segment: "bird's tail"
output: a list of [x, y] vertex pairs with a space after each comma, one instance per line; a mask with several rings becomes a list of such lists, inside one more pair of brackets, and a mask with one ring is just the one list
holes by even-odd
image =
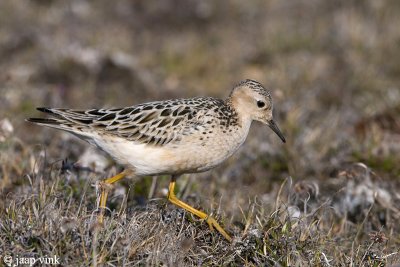
[[67, 109], [58, 109], [52, 108], [40, 107], [36, 110], [49, 114], [52, 118], [28, 118], [27, 121], [37, 124], [70, 132], [75, 134], [82, 135], [87, 135], [85, 133], [88, 128], [90, 128], [90, 124], [99, 116], [88, 114], [84, 111], [73, 110]]

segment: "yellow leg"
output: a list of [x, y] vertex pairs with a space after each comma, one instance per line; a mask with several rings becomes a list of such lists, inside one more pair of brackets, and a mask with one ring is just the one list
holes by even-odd
[[217, 231], [229, 241], [230, 241], [231, 243], [232, 239], [228, 233], [221, 227], [215, 219], [205, 213], [194, 208], [182, 201], [177, 198], [174, 192], [175, 184], [175, 177], [173, 177], [169, 185], [168, 200], [172, 203], [186, 210], [202, 219], [204, 219], [208, 224], [211, 230], [215, 229], [216, 227]]
[[126, 176], [128, 172], [124, 171], [110, 178], [103, 180], [105, 181], [100, 182], [101, 195], [100, 196], [99, 206], [100, 212], [98, 216], [98, 221], [99, 223], [103, 223], [104, 211], [106, 207], [106, 202], [108, 197], [108, 193], [110, 189], [110, 185], [120, 180]]

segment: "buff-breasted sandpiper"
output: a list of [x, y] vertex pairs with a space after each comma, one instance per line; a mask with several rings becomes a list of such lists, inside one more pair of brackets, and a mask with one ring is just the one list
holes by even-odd
[[211, 229], [216, 228], [227, 240], [231, 240], [230, 236], [213, 218], [178, 199], [174, 193], [175, 181], [181, 174], [203, 172], [209, 170], [217, 166], [233, 154], [244, 142], [248, 134], [251, 123], [255, 120], [267, 124], [285, 143], [285, 138], [274, 121], [272, 113], [273, 107], [270, 91], [254, 80], [245, 80], [236, 85], [226, 100], [209, 97], [201, 97], [151, 102], [123, 108], [78, 110], [50, 108], [38, 108], [38, 110], [50, 114], [53, 118], [31, 118], [27, 121], [69, 132], [85, 140], [111, 155], [116, 161], [126, 167], [123, 172], [101, 182], [101, 193], [99, 202], [100, 212], [98, 220], [103, 223], [103, 215], [110, 185], [127, 176], [136, 177], [158, 175], [171, 175], [168, 196], [169, 201], [206, 221]]

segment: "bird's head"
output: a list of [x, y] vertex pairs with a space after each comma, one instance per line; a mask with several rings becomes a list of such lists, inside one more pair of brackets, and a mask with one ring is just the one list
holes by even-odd
[[252, 120], [256, 120], [268, 125], [279, 137], [283, 142], [286, 142], [285, 138], [277, 125], [273, 119], [273, 105], [271, 95], [269, 90], [265, 88], [259, 82], [252, 80], [248, 79], [241, 82], [233, 88], [230, 99], [234, 108], [239, 114]]

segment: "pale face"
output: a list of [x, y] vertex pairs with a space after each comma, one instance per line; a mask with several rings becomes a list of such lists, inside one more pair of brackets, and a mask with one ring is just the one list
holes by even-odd
[[250, 80], [246, 80], [234, 88], [231, 94], [232, 103], [235, 108], [241, 116], [267, 124], [280, 138], [285, 143], [285, 138], [274, 121], [272, 112], [273, 108], [272, 99], [269, 91], [263, 87], [260, 83]]

